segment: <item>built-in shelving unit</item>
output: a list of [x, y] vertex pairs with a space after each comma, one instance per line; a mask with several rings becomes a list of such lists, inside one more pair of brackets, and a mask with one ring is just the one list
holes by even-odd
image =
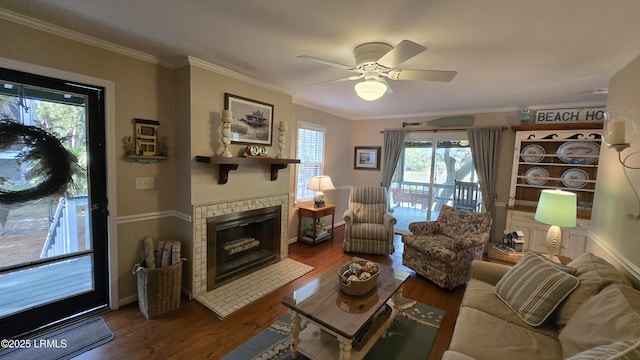
[[265, 157], [224, 157], [217, 155], [212, 156], [196, 156], [196, 161], [198, 162], [211, 164], [219, 166], [219, 175], [218, 184], [226, 184], [228, 181], [230, 171], [238, 169], [239, 165], [258, 165], [265, 164], [269, 165], [271, 173], [270, 181], [274, 181], [277, 180], [279, 170], [287, 168], [288, 164], [300, 163], [300, 160], [296, 159], [284, 159]]
[[590, 219], [597, 175], [599, 154], [601, 145], [601, 129], [551, 130], [517, 130], [516, 137], [509, 206], [534, 213], [540, 193], [544, 189], [561, 189], [576, 193], [578, 200], [578, 217], [585, 219]]
[[599, 155], [602, 144], [602, 124], [580, 124], [584, 127], [570, 126], [547, 127], [541, 126], [525, 126], [513, 127], [516, 131], [511, 185], [506, 223], [506, 229], [510, 232], [518, 230], [524, 232], [525, 250], [547, 252], [546, 236], [549, 226], [536, 220], [534, 216], [541, 191], [545, 189], [560, 189], [575, 193], [577, 197], [577, 218], [576, 228], [563, 228], [560, 254], [573, 259], [586, 251], [587, 233], [590, 226], [591, 212], [597, 176]]

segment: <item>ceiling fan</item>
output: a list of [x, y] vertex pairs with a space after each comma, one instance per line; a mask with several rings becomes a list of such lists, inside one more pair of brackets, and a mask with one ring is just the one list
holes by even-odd
[[415, 80], [449, 82], [456, 76], [457, 71], [423, 70], [406, 70], [396, 69], [399, 65], [425, 51], [425, 47], [409, 40], [404, 40], [394, 47], [388, 44], [379, 42], [366, 43], [358, 46], [354, 49], [355, 61], [355, 66], [350, 66], [307, 55], [300, 55], [298, 58], [315, 62], [349, 71], [359, 73], [350, 77], [313, 84], [312, 86], [323, 85], [338, 82], [365, 79], [355, 84], [355, 90], [358, 95], [365, 100], [372, 101], [378, 99], [386, 93], [391, 91], [385, 79], [396, 80]]

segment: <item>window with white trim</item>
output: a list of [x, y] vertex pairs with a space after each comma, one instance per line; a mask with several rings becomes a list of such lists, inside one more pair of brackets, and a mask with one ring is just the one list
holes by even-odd
[[324, 155], [326, 128], [316, 124], [304, 122], [298, 122], [297, 135], [297, 157], [301, 163], [297, 165], [296, 176], [296, 185], [295, 202], [301, 202], [308, 201], [313, 199], [315, 191], [306, 189], [312, 176], [323, 175], [324, 163]]

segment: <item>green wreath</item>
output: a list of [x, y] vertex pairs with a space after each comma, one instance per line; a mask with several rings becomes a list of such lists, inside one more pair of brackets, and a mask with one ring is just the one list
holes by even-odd
[[59, 139], [52, 134], [42, 128], [20, 124], [10, 119], [0, 119], [0, 150], [4, 150], [13, 145], [21, 145], [30, 149], [21, 151], [16, 158], [19, 164], [31, 161], [34, 165], [28, 174], [33, 177], [42, 177], [41, 181], [30, 188], [14, 191], [0, 188], [0, 203], [11, 204], [35, 200], [57, 193], [64, 193], [72, 180], [72, 176], [79, 171], [78, 159], [64, 147]]

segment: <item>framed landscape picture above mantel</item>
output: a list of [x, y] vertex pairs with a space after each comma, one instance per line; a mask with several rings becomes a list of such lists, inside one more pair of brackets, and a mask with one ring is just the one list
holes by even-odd
[[230, 134], [231, 143], [272, 145], [274, 105], [227, 93], [225, 93], [225, 110], [232, 110], [232, 120], [230, 126]]
[[380, 162], [381, 146], [366, 147], [368, 146], [355, 146], [354, 163], [354, 170], [380, 170]]

